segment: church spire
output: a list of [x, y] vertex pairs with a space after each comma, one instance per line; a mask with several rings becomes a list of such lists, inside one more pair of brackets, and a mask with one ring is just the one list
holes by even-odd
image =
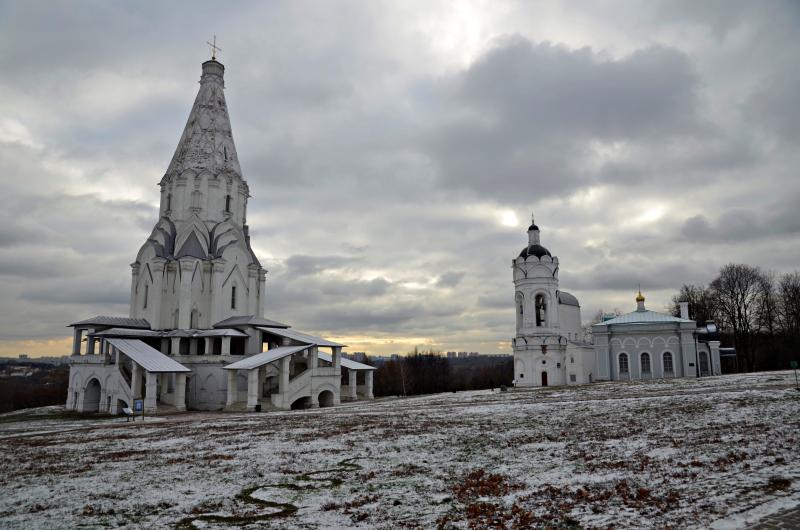
[[209, 171], [215, 178], [223, 174], [238, 177], [243, 180], [234, 142], [224, 92], [224, 66], [216, 60], [215, 57], [203, 63], [199, 89], [181, 138], [162, 182], [182, 174], [186, 169], [198, 173]]

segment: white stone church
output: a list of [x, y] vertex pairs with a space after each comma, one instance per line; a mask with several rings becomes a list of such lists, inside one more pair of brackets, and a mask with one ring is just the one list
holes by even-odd
[[591, 383], [595, 381], [707, 376], [721, 374], [718, 334], [713, 323], [700, 329], [688, 316], [688, 303], [680, 303], [681, 318], [645, 309], [645, 297], [639, 292], [635, 311], [592, 325], [591, 338], [582, 331], [580, 305], [577, 298], [559, 288], [559, 259], [540, 243], [540, 228], [533, 222], [528, 229], [528, 244], [512, 262], [515, 291], [516, 335], [512, 341], [514, 357], [514, 385], [518, 387], [534, 387]]
[[342, 400], [372, 399], [373, 367], [342, 357], [342, 344], [292, 330], [289, 326], [264, 317], [266, 271], [253, 252], [246, 223], [249, 188], [241, 173], [224, 94], [224, 66], [213, 58], [203, 63], [199, 91], [174, 155], [161, 182], [159, 219], [132, 264], [130, 312], [128, 317], [99, 316], [71, 324], [74, 329], [67, 408], [78, 411], [119, 413], [123, 407], [132, 407], [134, 399], [143, 399], [144, 411], [185, 410], [263, 410], [334, 406]]

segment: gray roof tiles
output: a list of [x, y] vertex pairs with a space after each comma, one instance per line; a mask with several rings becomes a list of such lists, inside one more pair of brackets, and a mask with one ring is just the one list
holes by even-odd
[[152, 373], [160, 373], [191, 372], [191, 370], [181, 364], [141, 341], [136, 339], [108, 338], [107, 341], [113, 346], [129, 357], [138, 364], [145, 370]]
[[214, 328], [221, 328], [237, 326], [262, 326], [272, 328], [289, 328], [290, 326], [279, 322], [263, 318], [260, 318], [253, 315], [243, 315], [230, 317], [213, 325]]
[[621, 324], [638, 324], [661, 323], [690, 323], [695, 324], [695, 321], [682, 319], [671, 315], [647, 310], [643, 311], [635, 311], [595, 324], [595, 326]]
[[145, 319], [138, 319], [126, 317], [106, 316], [100, 315], [85, 320], [70, 324], [68, 327], [85, 326], [97, 325], [98, 326], [107, 326], [125, 328], [134, 328], [149, 329], [151, 324]]

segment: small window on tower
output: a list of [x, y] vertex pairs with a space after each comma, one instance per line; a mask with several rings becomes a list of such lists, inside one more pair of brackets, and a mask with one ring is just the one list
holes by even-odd
[[143, 308], [145, 309], [147, 308], [148, 300], [149, 289], [149, 285], [145, 285], [143, 301]]
[[168, 193], [167, 198], [166, 205], [166, 209], [167, 211], [171, 211], [171, 205], [172, 195]]
[[236, 309], [236, 287], [234, 284], [231, 288], [231, 309]]
[[226, 213], [230, 213], [231, 209], [231, 197], [230, 195], [226, 195], [225, 204], [225, 211]]
[[576, 374], [570, 374], [570, 382], [576, 382]]

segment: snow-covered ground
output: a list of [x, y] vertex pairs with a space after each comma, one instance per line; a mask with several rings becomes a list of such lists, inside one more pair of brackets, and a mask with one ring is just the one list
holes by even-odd
[[77, 419], [54, 408], [0, 417], [0, 528], [58, 528], [114, 526], [200, 528], [468, 528], [592, 527], [639, 528], [743, 528], [764, 516], [800, 503], [800, 392], [794, 390], [793, 372], [776, 372], [687, 380], [597, 384], [581, 387], [501, 392], [482, 391], [355, 403], [331, 409], [261, 414], [190, 413], [131, 424], [119, 419], [97, 418]]

